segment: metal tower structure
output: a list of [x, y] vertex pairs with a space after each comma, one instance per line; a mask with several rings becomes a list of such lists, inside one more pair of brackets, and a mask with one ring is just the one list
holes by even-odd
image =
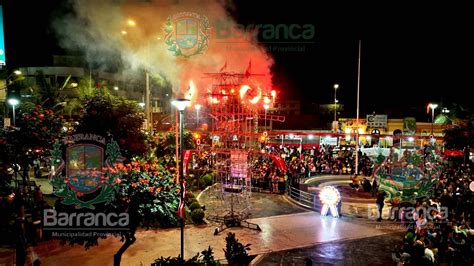
[[250, 164], [253, 151], [258, 150], [260, 146], [258, 139], [259, 135], [258, 128], [259, 113], [262, 109], [261, 98], [264, 93], [256, 85], [252, 85], [252, 78], [264, 75], [223, 72], [221, 73], [206, 73], [206, 76], [212, 80], [208, 101], [212, 123], [211, 131], [212, 145], [211, 151], [214, 156], [213, 170], [217, 173], [217, 185], [215, 189], [215, 196], [221, 200], [221, 214], [208, 218], [221, 224], [215, 231], [215, 235], [228, 227], [240, 226], [260, 230], [260, 226], [244, 221], [250, 216], [251, 177]]

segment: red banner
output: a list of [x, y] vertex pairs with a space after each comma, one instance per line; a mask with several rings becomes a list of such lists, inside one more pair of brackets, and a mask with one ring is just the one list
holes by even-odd
[[272, 159], [278, 168], [282, 171], [287, 171], [287, 168], [285, 162], [281, 156], [276, 156], [272, 154], [265, 154], [267, 155]]
[[187, 181], [183, 180], [183, 191], [179, 193], [183, 193], [180, 195], [183, 195], [180, 199], [177, 212], [178, 217], [182, 218], [180, 219], [185, 219], [185, 204], [186, 186], [186, 182]]
[[463, 151], [459, 150], [445, 150], [444, 153], [445, 156], [462, 156], [464, 155]]
[[183, 165], [183, 173], [185, 177], [187, 174], [188, 165], [191, 157], [191, 150], [187, 150], [184, 152]]

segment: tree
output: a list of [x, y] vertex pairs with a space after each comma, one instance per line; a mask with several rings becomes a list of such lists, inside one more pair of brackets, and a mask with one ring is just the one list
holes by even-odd
[[453, 126], [444, 130], [444, 144], [446, 149], [459, 150], [469, 149], [469, 147], [474, 147], [474, 139], [471, 137], [474, 136], [474, 117], [467, 108], [466, 109], [459, 105], [455, 105], [453, 109], [452, 115], [450, 119], [454, 121]]
[[[114, 265], [120, 265], [122, 255], [136, 240], [135, 234], [138, 227], [152, 228], [178, 226], [179, 219], [176, 213], [180, 191], [178, 187], [173, 181], [173, 173], [169, 169], [165, 168], [160, 160], [149, 161], [139, 160], [134, 160], [129, 164], [117, 164], [114, 169], [109, 169], [107, 176], [103, 179], [105, 183], [111, 181], [114, 185], [115, 195], [114, 199], [108, 204], [99, 204], [95, 206], [94, 210], [86, 210], [89, 212], [100, 212], [108, 214], [127, 213], [129, 216], [128, 230], [116, 230], [110, 229], [109, 233], [119, 235], [123, 244], [114, 256]], [[92, 234], [88, 237], [64, 237], [60, 239], [62, 244], [68, 244], [72, 245], [76, 244], [83, 245], [87, 248], [98, 245], [98, 239], [107, 237]], [[75, 213], [83, 211], [72, 208], [65, 208], [65, 212]], [[77, 194], [77, 197], [82, 199], [88, 195]], [[56, 162], [58, 158], [53, 158], [52, 162]], [[113, 178], [113, 180], [108, 180], [108, 178]]]
[[46, 107], [51, 108], [58, 102], [60, 90], [59, 89], [55, 84], [52, 85], [51, 83], [47, 81], [42, 71], [38, 71], [36, 74], [36, 86], [38, 87], [37, 96], [38, 99], [40, 104]]
[[18, 164], [24, 170], [23, 177], [24, 182], [26, 181], [29, 167], [33, 160], [41, 156], [49, 156], [49, 151], [56, 140], [62, 138], [65, 134], [63, 129], [64, 125], [64, 119], [51, 110], [39, 105], [35, 105], [29, 101], [20, 105], [16, 127], [3, 131], [3, 137], [5, 144], [5, 149], [1, 149], [2, 157], [6, 158], [10, 164]]
[[113, 136], [117, 141], [125, 157], [130, 158], [134, 156], [139, 156], [144, 155], [147, 150], [146, 135], [142, 132], [141, 128], [144, 122], [143, 114], [136, 102], [121, 97], [117, 97], [108, 94], [104, 95], [95, 95], [84, 100], [84, 112], [78, 120], [79, 124], [75, 133], [91, 133], [106, 136]]
[[[176, 152], [176, 132], [174, 127], [168, 131], [164, 133], [158, 133], [155, 137], [154, 141], [156, 147], [155, 154], [157, 157], [174, 156]], [[184, 149], [187, 150], [194, 149], [195, 147], [193, 136], [191, 131], [185, 130], [183, 135], [184, 139]]]
[[121, 237], [124, 239], [124, 244], [114, 256], [114, 265], [119, 265], [122, 255], [130, 245], [134, 243], [136, 239], [134, 235], [138, 226], [142, 226], [147, 228], [154, 227], [166, 227], [177, 226], [179, 223], [179, 219], [176, 213], [180, 190], [174, 181], [171, 172], [167, 169], [157, 160], [153, 162], [134, 161], [131, 165], [127, 165], [121, 169], [126, 174], [123, 179], [119, 182], [119, 187], [115, 204], [121, 209], [126, 206], [129, 211], [131, 224], [129, 232]]

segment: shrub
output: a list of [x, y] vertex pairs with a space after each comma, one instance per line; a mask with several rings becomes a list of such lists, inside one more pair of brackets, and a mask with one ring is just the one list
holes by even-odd
[[198, 209], [194, 209], [191, 213], [191, 217], [193, 222], [197, 224], [201, 224], [203, 223], [204, 215], [205, 217], [204, 211], [200, 208], [196, 208]]
[[189, 206], [189, 207], [194, 204], [197, 203], [198, 204], [200, 203], [196, 200], [198, 199], [193, 198], [192, 200], [187, 201], [187, 206]]
[[190, 191], [186, 192], [186, 197], [185, 195], [186, 200], [186, 204], [189, 205], [190, 205], [194, 202], [197, 201], [194, 194]]
[[202, 208], [200, 204], [198, 203], [200, 202], [194, 201], [189, 207], [191, 211], [195, 210], [196, 209], [200, 209]]
[[214, 174], [210, 173], [208, 173], [201, 176], [201, 184], [205, 187], [209, 186], [213, 184], [214, 176]]
[[[216, 266], [220, 266], [221, 264], [217, 261], [214, 260], [212, 248], [209, 245], [208, 249], [203, 250], [199, 255], [199, 253], [193, 257], [185, 261], [184, 260], [184, 265], [199, 265]], [[175, 265], [182, 265], [180, 256], [176, 256], [178, 257], [166, 257], [168, 258], [160, 257], [161, 258], [155, 260], [151, 265], [152, 266]]]
[[250, 250], [250, 244], [245, 245], [245, 246], [241, 243], [236, 238], [234, 233], [229, 232], [226, 238], [226, 249], [224, 249], [225, 255], [226, 258], [230, 266], [231, 265], [249, 265], [251, 258], [247, 253], [248, 250]]

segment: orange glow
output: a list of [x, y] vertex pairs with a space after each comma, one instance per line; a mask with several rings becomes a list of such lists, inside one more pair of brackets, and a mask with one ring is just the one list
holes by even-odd
[[246, 93], [250, 88], [248, 85], [242, 85], [239, 92], [240, 94], [240, 98], [243, 99], [244, 99], [244, 96]]
[[276, 96], [276, 91], [275, 90], [271, 90], [271, 95], [274, 99]]
[[230, 92], [233, 94], [235, 93], [235, 90], [233, 89], [232, 88]]
[[264, 99], [264, 104], [269, 104], [271, 101], [268, 96], [265, 96]]
[[195, 139], [199, 139], [200, 137], [201, 136], [197, 133], [194, 133], [193, 136]]
[[130, 19], [128, 19], [127, 22], [128, 25], [131, 26], [136, 26], [136, 22], [134, 20]]
[[253, 98], [254, 99], [249, 100], [250, 103], [254, 104], [259, 103], [257, 102], [261, 99], [262, 93], [260, 87], [258, 87], [258, 95]]
[[252, 99], [248, 101], [253, 104], [259, 103], [257, 102], [260, 100], [261, 96], [260, 94], [256, 96]]
[[[262, 93], [260, 87], [258, 87], [257, 91], [257, 95], [252, 98], [253, 99], [248, 100], [249, 103], [254, 104], [258, 103], [262, 96]], [[239, 91], [241, 99], [244, 100], [245, 100], [245, 95], [250, 89], [251, 91], [251, 87], [247, 85], [242, 85], [240, 91]]]

